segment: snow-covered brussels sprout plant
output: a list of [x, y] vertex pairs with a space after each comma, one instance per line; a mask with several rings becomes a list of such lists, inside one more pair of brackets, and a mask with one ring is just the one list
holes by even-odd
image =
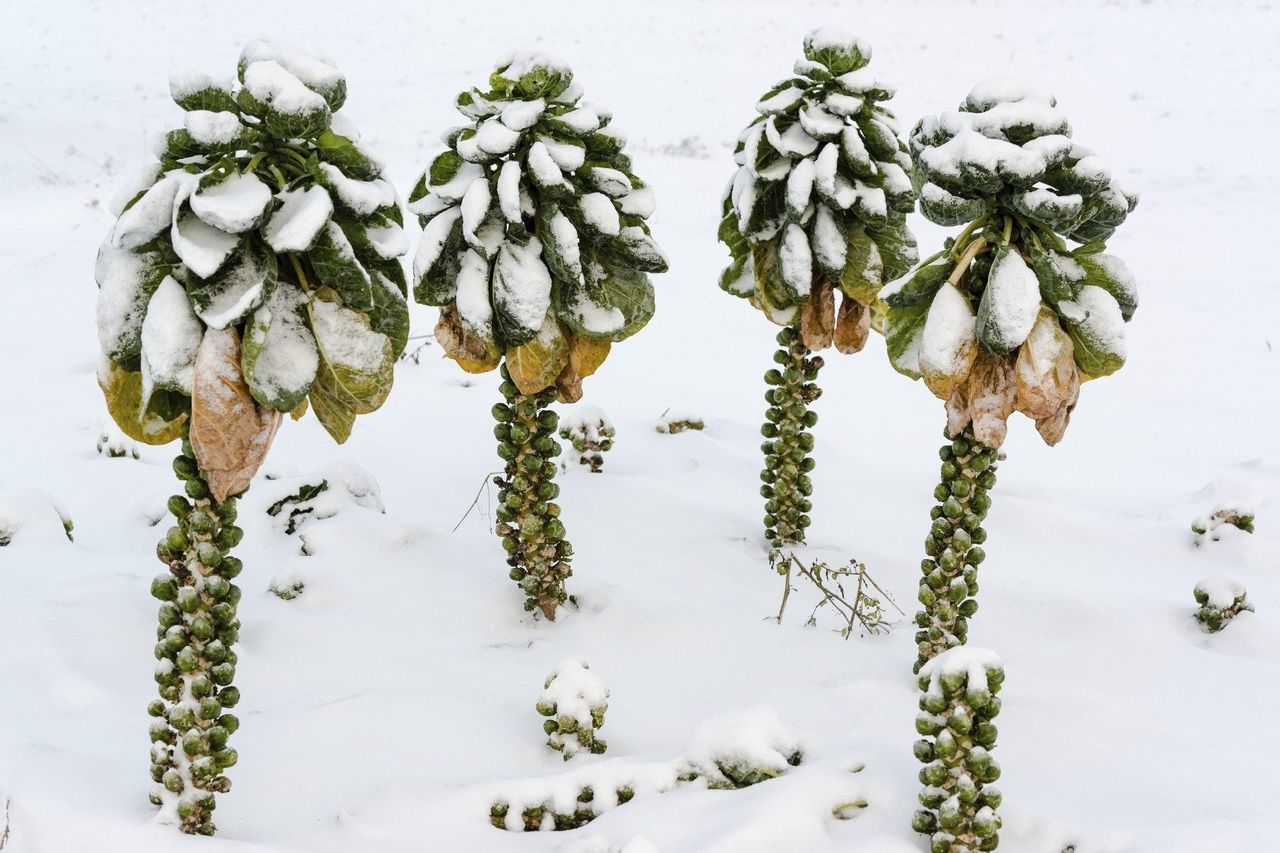
[[989, 508], [995, 466], [1011, 414], [1018, 411], [1033, 419], [1047, 445], [1062, 438], [1083, 382], [1114, 373], [1125, 362], [1124, 329], [1137, 304], [1132, 275], [1118, 258], [1104, 253], [1105, 241], [1135, 206], [1137, 197], [1118, 188], [1102, 161], [1071, 139], [1071, 128], [1052, 95], [1029, 86], [994, 80], [975, 87], [958, 110], [922, 119], [909, 139], [921, 186], [920, 201], [924, 216], [942, 226], [964, 226], [938, 253], [926, 259], [902, 285], [883, 298], [887, 347], [892, 364], [901, 373], [923, 381], [946, 406], [948, 443], [941, 448], [942, 483], [937, 487], [919, 594], [917, 669], [940, 651], [965, 642], [968, 618], [976, 611], [977, 568], [984, 558], [982, 522]]
[[667, 263], [644, 222], [654, 209], [653, 194], [632, 171], [622, 136], [609, 126], [611, 114], [582, 102], [582, 90], [567, 65], [540, 54], [511, 54], [498, 62], [485, 90], [473, 88], [459, 94], [456, 104], [468, 123], [445, 134], [446, 150], [435, 158], [411, 194], [410, 207], [425, 228], [414, 260], [414, 290], [417, 301], [442, 308], [435, 335], [446, 355], [470, 373], [501, 369], [503, 401], [493, 407], [500, 454], [507, 464], [500, 486], [497, 532], [501, 536], [513, 577], [527, 596], [526, 607], [552, 619], [565, 600], [571, 553], [556, 501], [557, 414], [547, 406], [555, 399], [572, 403], [582, 396], [582, 381], [599, 368], [614, 344], [644, 328], [654, 312], [654, 291], [647, 274], [666, 271]]
[[168, 571], [155, 579], [151, 590], [160, 601], [156, 675], [161, 699], [151, 703], [153, 799], [187, 833], [212, 834], [214, 794], [230, 789], [224, 772], [237, 758], [226, 742], [239, 723], [225, 710], [236, 705], [235, 673], [239, 560], [228, 553], [243, 535], [236, 521], [236, 497], [248, 487], [286, 412], [300, 418], [308, 405], [337, 442], [348, 438], [356, 415], [378, 409], [391, 389], [394, 363], [408, 336], [407, 285], [398, 258], [407, 248], [395, 193], [337, 112], [346, 98], [346, 81], [328, 58], [314, 51], [291, 51], [257, 40], [244, 47], [235, 83], [197, 74], [176, 74], [169, 84], [174, 99], [186, 112], [184, 126], [168, 133], [145, 182], [124, 192], [122, 209], [97, 258], [99, 336], [104, 356], [98, 377], [111, 415], [128, 437], [155, 446], [183, 440], [174, 468], [186, 489], [168, 502], [175, 521], [157, 550]]
[[818, 30], [804, 38], [804, 58], [795, 64], [795, 75], [780, 82], [755, 105], [760, 115], [742, 132], [734, 155], [739, 167], [725, 195], [719, 237], [730, 249], [731, 262], [720, 277], [721, 288], [747, 300], [782, 328], [774, 360], [778, 366], [766, 373], [765, 467], [762, 472], [766, 535], [774, 548], [803, 541], [809, 522], [813, 437], [809, 431], [818, 419], [809, 406], [822, 393], [815, 381], [823, 360], [813, 353], [833, 345], [842, 353], [861, 351], [871, 327], [871, 307], [883, 284], [904, 275], [917, 261], [916, 243], [904, 220], [916, 204], [907, 145], [899, 139], [896, 118], [883, 106], [895, 89], [876, 80], [867, 67], [872, 51], [863, 41], [833, 30]]

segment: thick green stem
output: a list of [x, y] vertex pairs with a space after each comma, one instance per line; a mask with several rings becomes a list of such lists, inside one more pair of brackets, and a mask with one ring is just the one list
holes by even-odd
[[990, 506], [989, 490], [995, 486], [998, 452], [976, 441], [968, 428], [962, 434], [941, 448], [941, 482], [933, 494], [938, 503], [931, 509], [932, 525], [926, 541], [918, 599], [924, 608], [916, 615], [918, 655], [914, 668], [916, 672], [929, 660], [945, 650], [966, 643], [968, 620], [977, 610], [977, 568], [986, 557], [981, 545], [986, 539], [986, 531], [981, 526]]
[[822, 394], [814, 381], [824, 361], [805, 346], [797, 329], [788, 326], [776, 336], [781, 348], [774, 354], [774, 361], [781, 366], [765, 373], [765, 381], [770, 387], [765, 396], [769, 406], [762, 432], [766, 439], [761, 448], [765, 456], [761, 492], [766, 502], [765, 535], [775, 550], [787, 545], [803, 543], [810, 518], [812, 484], [809, 474], [815, 466], [811, 453], [815, 440], [809, 430], [817, 423], [817, 414], [808, 407]]
[[226, 745], [230, 735], [238, 728], [239, 719], [223, 710], [237, 705], [240, 692], [232, 685], [237, 657], [232, 647], [239, 637], [236, 607], [242, 591], [232, 581], [242, 570], [242, 562], [228, 553], [242, 539], [242, 530], [236, 526], [236, 496], [216, 504], [184, 436], [182, 452], [173, 463], [174, 472], [185, 482], [186, 495], [171, 496], [168, 506], [176, 521], [157, 547], [157, 556], [170, 570], [152, 580], [151, 594], [161, 601], [155, 654], [159, 662], [155, 676], [161, 698], [151, 703], [152, 779], [158, 784], [151, 797], [185, 833], [211, 835], [215, 829], [212, 819], [216, 794], [230, 790], [230, 781], [222, 772], [236, 763], [237, 753]]
[[513, 382], [505, 364], [501, 368], [503, 380], [501, 387], [506, 402], [494, 405], [495, 435], [499, 442], [499, 454], [506, 462], [504, 474], [494, 479], [500, 488], [496, 532], [501, 536], [512, 578], [526, 594], [525, 610], [539, 609], [548, 619], [555, 620], [557, 609], [568, 600], [564, 582], [571, 574], [570, 559], [573, 552], [560, 519], [560, 506], [554, 502], [560, 491], [554, 481], [557, 465], [554, 459], [560, 452], [560, 443], [554, 438], [558, 420], [556, 413], [546, 407], [555, 399], [555, 390], [550, 388], [533, 395], [521, 394]]

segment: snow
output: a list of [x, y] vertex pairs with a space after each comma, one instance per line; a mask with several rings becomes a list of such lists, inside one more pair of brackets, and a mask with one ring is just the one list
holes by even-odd
[[[793, 591], [783, 625], [774, 624], [783, 586], [764, 560], [759, 479], [763, 384], [778, 330], [714, 284], [728, 254], [714, 239], [733, 141], [762, 92], [789, 72], [810, 21], [844, 24], [872, 42], [874, 71], [901, 85], [893, 107], [905, 122], [961, 101], [972, 83], [1004, 68], [1053, 87], [1077, 134], [1148, 198], [1108, 243], [1143, 285], [1143, 307], [1126, 328], [1131, 359], [1116, 375], [1087, 383], [1063, 443], [1047, 449], [1026, 417], [1012, 418], [991, 511], [971, 643], [996, 650], [1008, 666], [1000, 724], [1002, 853], [1272, 852], [1275, 794], [1269, 712], [1280, 703], [1280, 469], [1273, 237], [1280, 158], [1259, 155], [1259, 140], [1280, 138], [1280, 112], [1260, 84], [1280, 73], [1275, 10], [1251, 4], [1010, 1], [859, 5], [855, 21], [834, 5], [659, 1], [616, 14], [583, 13], [580, 3], [462, 5], [426, 19], [422, 4], [388, 0], [370, 14], [326, 0], [308, 6], [303, 37], [328, 47], [351, 76], [350, 106], [402, 193], [432, 159], [435, 134], [455, 118], [453, 94], [484, 82], [492, 54], [530, 42], [566, 53], [587, 87], [632, 128], [634, 167], [661, 202], [650, 224], [672, 261], [672, 274], [654, 277], [658, 314], [642, 333], [615, 346], [582, 401], [606, 409], [620, 434], [602, 475], [560, 476], [562, 517], [576, 553], [568, 587], [581, 604], [552, 625], [527, 619], [492, 529], [493, 487], [453, 532], [497, 462], [492, 431], [499, 374], [465, 375], [429, 345], [419, 363], [400, 361], [390, 399], [337, 447], [311, 415], [282, 424], [264, 471], [327, 472], [330, 463], [356, 463], [378, 479], [387, 513], [355, 509], [304, 527], [310, 557], [265, 514], [275, 484], [259, 476], [241, 502], [240, 719], [231, 792], [218, 798], [218, 837], [190, 840], [151, 824], [146, 759], [156, 603], [147, 594], [160, 527], [146, 521], [180, 488], [169, 465], [178, 448], [140, 446], [141, 460], [105, 458], [94, 450], [104, 410], [95, 379], [93, 256], [115, 218], [107, 205], [154, 132], [182, 125], [164, 87], [169, 63], [232, 71], [237, 46], [254, 33], [299, 34], [298, 8], [232, 0], [216, 14], [145, 0], [128, 10], [76, 0], [66, 5], [10, 3], [0, 36], [6, 88], [0, 227], [0, 372], [5, 384], [3, 494], [34, 488], [58, 498], [76, 521], [71, 543], [53, 513], [0, 549], [0, 622], [9, 653], [0, 657], [0, 800], [11, 800], [8, 852], [179, 853], [225, 850], [241, 853], [551, 853], [596, 836], [614, 853], [640, 835], [661, 853], [917, 853], [928, 845], [907, 827], [917, 801], [913, 607], [944, 425], [941, 403], [887, 367], [878, 337], [856, 356], [829, 356], [819, 376], [811, 544], [798, 555], [838, 564], [854, 554], [908, 613], [887, 635], [841, 640], [823, 610], [814, 629], [801, 624], [815, 600]], [[491, 798], [513, 780], [672, 761], [700, 724], [766, 702], [803, 739], [805, 760], [776, 779], [736, 792], [685, 785], [614, 808], [573, 833], [505, 833], [488, 825]], [[582, 653], [611, 687], [607, 754], [565, 764], [546, 749], [532, 701], [557, 662]], [[1194, 583], [1216, 572], [1242, 581], [1258, 611], [1208, 635], [1192, 619]], [[1257, 531], [1194, 549], [1187, 523], [1225, 499], [1255, 506]], [[706, 430], [658, 435], [653, 425], [667, 407], [704, 417]], [[908, 220], [927, 256], [951, 233], [914, 214]], [[288, 567], [306, 581], [305, 594], [286, 603], [267, 588]], [[714, 155], [696, 160], [662, 150], [692, 136]], [[438, 311], [411, 306], [412, 335], [429, 335]], [[851, 821], [834, 820], [831, 808], [861, 796], [869, 804]]]
[[311, 303], [312, 326], [317, 339], [323, 342], [323, 352], [327, 362], [363, 373], [376, 373], [380, 369], [387, 346], [387, 337], [379, 332], [371, 330], [362, 315], [335, 302], [313, 299]]
[[539, 143], [543, 146], [553, 162], [564, 172], [571, 172], [581, 167], [585, 161], [585, 148], [544, 135], [538, 137]]
[[1201, 579], [1195, 586], [1196, 591], [1207, 596], [1209, 606], [1221, 609], [1227, 608], [1233, 605], [1237, 599], [1242, 598], [1246, 593], [1245, 587], [1235, 579], [1222, 575], [1215, 575]]
[[247, 262], [229, 266], [227, 271], [220, 279], [220, 289], [211, 293], [207, 306], [196, 311], [199, 317], [209, 328], [221, 330], [238, 321], [249, 311], [261, 304], [267, 282], [261, 265], [255, 262]]
[[523, 131], [528, 129], [538, 122], [546, 108], [545, 100], [539, 98], [537, 99], [514, 101], [507, 104], [503, 107], [501, 114], [501, 120], [504, 125], [514, 131]]
[[509, 52], [501, 57], [494, 65], [495, 74], [501, 69], [500, 76], [504, 79], [514, 83], [527, 74], [537, 69], [545, 69], [563, 74], [571, 72], [569, 66], [563, 61], [547, 53], [539, 51], [522, 51]]
[[968, 299], [953, 285], [946, 283], [938, 292], [929, 308], [920, 342], [919, 361], [920, 373], [955, 379], [971, 363], [976, 351], [976, 340], [973, 309]]
[[383, 226], [370, 226], [366, 228], [366, 235], [377, 253], [383, 259], [390, 260], [398, 258], [406, 253], [409, 247], [409, 241], [404, 229], [394, 223]]
[[172, 224], [175, 201], [180, 190], [188, 186], [190, 176], [178, 170], [166, 174], [157, 181], [127, 210], [122, 213], [114, 226], [113, 243], [120, 248], [138, 248], [153, 239]]
[[254, 385], [259, 388], [270, 398], [285, 392], [294, 393], [297, 389], [309, 387], [317, 373], [319, 357], [314, 336], [299, 314], [309, 299], [298, 287], [279, 284], [265, 303], [256, 310], [246, 333], [246, 340], [252, 339], [262, 345], [254, 369]]
[[559, 250], [561, 256], [566, 265], [575, 273], [575, 279], [582, 280], [582, 271], [580, 253], [580, 242], [578, 232], [566, 215], [557, 211], [550, 219], [551, 236]]
[[100, 248], [95, 263], [95, 279], [99, 287], [96, 308], [96, 318], [99, 341], [103, 354], [114, 353], [124, 340], [135, 339], [140, 331], [148, 300], [141, 286], [148, 267], [146, 258], [134, 252], [114, 248], [107, 239]]
[[430, 189], [433, 194], [450, 200], [457, 201], [462, 199], [466, 192], [475, 181], [485, 176], [485, 171], [482, 165], [468, 161], [464, 161], [453, 178], [443, 184], [430, 184]]
[[515, 147], [522, 135], [517, 131], [508, 127], [499, 119], [495, 117], [481, 123], [474, 138], [475, 145], [486, 154], [495, 155], [502, 155], [510, 153]]
[[1124, 358], [1126, 354], [1126, 326], [1116, 299], [1108, 291], [1093, 285], [1087, 285], [1078, 293], [1075, 304], [1088, 315], [1083, 324], [1092, 339], [1102, 344], [1107, 351], [1112, 352]]
[[501, 166], [497, 183], [497, 191], [500, 208], [504, 216], [509, 222], [518, 223], [522, 222], [522, 209], [520, 195], [521, 166], [517, 160], [508, 160]]
[[[597, 729], [593, 718], [606, 712], [609, 690], [597, 674], [592, 672], [584, 658], [576, 656], [561, 662], [547, 678], [545, 688], [537, 702], [539, 712], [554, 719], [567, 718], [575, 721], [579, 730]], [[577, 752], [577, 740], [573, 737], [559, 737], [559, 743], [567, 760]], [[557, 732], [553, 739], [562, 733]]]
[[320, 168], [327, 182], [337, 194], [339, 201], [357, 215], [362, 217], [371, 214], [381, 208], [393, 206], [396, 200], [394, 187], [387, 181], [381, 178], [370, 181], [357, 180], [347, 177], [339, 168], [327, 163], [321, 163]]
[[490, 333], [493, 314], [489, 299], [490, 266], [488, 260], [477, 249], [469, 249], [463, 254], [456, 284], [457, 290], [456, 303], [461, 320], [474, 331]]
[[862, 39], [842, 29], [834, 27], [822, 27], [813, 30], [806, 35], [804, 39], [805, 48], [818, 51], [825, 50], [835, 50], [843, 52], [855, 50], [866, 59], [871, 59], [872, 54], [870, 45]]
[[804, 159], [797, 162], [791, 171], [787, 181], [786, 191], [788, 208], [793, 211], [802, 212], [807, 208], [813, 191], [815, 169], [813, 159]]
[[304, 189], [286, 190], [278, 194], [281, 204], [266, 224], [263, 235], [269, 245], [277, 252], [306, 252], [314, 243], [320, 232], [329, 221], [334, 209], [332, 198], [322, 186], [314, 185]]
[[652, 216], [656, 208], [656, 195], [651, 187], [634, 189], [620, 200], [619, 205], [621, 212], [647, 219]]
[[584, 222], [591, 229], [600, 234], [612, 236], [618, 235], [620, 227], [618, 212], [612, 200], [606, 194], [595, 192], [583, 194], [579, 199], [579, 203]]
[[203, 325], [194, 313], [185, 290], [171, 277], [165, 276], [149, 301], [141, 329], [142, 357], [143, 399], [148, 399], [156, 386], [174, 388], [190, 395], [196, 354], [203, 336]]
[[172, 98], [176, 101], [209, 89], [215, 89], [230, 93], [232, 89], [232, 82], [230, 77], [218, 78], [204, 72], [188, 69], [175, 69], [170, 71], [169, 78], [169, 89]]
[[524, 245], [509, 241], [503, 243], [497, 254], [495, 283], [493, 290], [495, 300], [499, 302], [521, 327], [528, 329], [539, 329], [550, 306], [552, 282], [551, 275], [541, 257], [542, 246], [537, 238], [531, 236], [528, 243]]
[[455, 206], [442, 211], [429, 220], [421, 235], [414, 257], [413, 279], [419, 281], [426, 272], [439, 258], [449, 234], [461, 215], [461, 208]]
[[242, 233], [255, 226], [273, 197], [269, 187], [252, 173], [234, 173], [225, 179], [197, 190], [190, 198], [191, 210], [203, 221], [213, 227], [230, 234]]
[[236, 113], [225, 111], [192, 110], [187, 112], [184, 117], [185, 127], [197, 143], [208, 146], [226, 146], [236, 141], [241, 131], [240, 117]]
[[542, 187], [555, 187], [566, 183], [558, 163], [552, 156], [545, 142], [540, 140], [533, 143], [530, 147], [527, 158], [527, 162], [537, 184]]
[[1016, 250], [1010, 250], [999, 256], [992, 266], [983, 300], [989, 311], [987, 318], [996, 334], [996, 339], [1009, 348], [1021, 344], [1030, 332], [1039, 313], [1041, 300], [1039, 282], [1035, 274]]
[[208, 224], [197, 216], [189, 213], [180, 215], [176, 206], [170, 239], [174, 252], [195, 275], [201, 278], [208, 278], [218, 271], [236, 249], [240, 242], [238, 235], [228, 233]]
[[323, 97], [308, 87], [296, 76], [274, 60], [259, 60], [249, 64], [244, 73], [244, 84], [247, 91], [256, 99], [277, 112], [288, 115], [305, 115], [329, 110]]
[[487, 218], [492, 197], [489, 183], [487, 178], [477, 178], [466, 191], [461, 201], [460, 209], [461, 213], [463, 234], [467, 242], [472, 245], [478, 245], [480, 241], [477, 235], [479, 230]]
[[803, 296], [807, 295], [812, 283], [812, 253], [809, 241], [803, 227], [795, 223], [787, 224], [780, 254], [782, 277], [787, 284]]

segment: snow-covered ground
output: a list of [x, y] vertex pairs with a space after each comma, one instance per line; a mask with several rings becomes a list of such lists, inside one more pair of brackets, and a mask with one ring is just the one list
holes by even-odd
[[[901, 89], [891, 106], [905, 122], [955, 105], [979, 79], [1013, 73], [1053, 88], [1076, 133], [1144, 198], [1110, 246], [1138, 276], [1142, 305], [1129, 329], [1129, 363], [1117, 376], [1086, 385], [1068, 437], [1052, 451], [1015, 416], [991, 514], [973, 642], [999, 651], [1007, 670], [998, 750], [1005, 801], [1001, 851], [1275, 851], [1274, 713], [1280, 702], [1280, 268], [1275, 261], [1280, 124], [1280, 9], [1273, 3], [791, 2], [497, 3], [9, 3], [0, 30], [0, 526], [22, 524], [0, 555], [0, 846], [8, 853], [399, 851], [805, 851], [926, 849], [908, 827], [916, 792], [912, 626], [904, 619], [888, 635], [841, 640], [833, 624], [803, 627], [812, 598], [794, 594], [782, 625], [774, 624], [782, 587], [765, 562], [758, 481], [763, 384], [775, 329], [715, 285], [727, 253], [715, 241], [721, 187], [732, 173], [731, 144], [760, 94], [789, 71], [809, 28], [830, 24], [857, 31], [874, 45], [873, 71]], [[349, 111], [405, 193], [456, 116], [452, 98], [512, 46], [544, 48], [569, 60], [587, 91], [629, 134], [637, 169], [659, 193], [653, 231], [670, 256], [653, 323], [587, 381], [585, 402], [604, 408], [619, 433], [600, 476], [572, 465], [561, 480], [580, 608], [554, 624], [528, 621], [490, 529], [489, 494], [458, 524], [496, 460], [491, 428], [497, 376], [466, 377], [431, 345], [399, 367], [392, 398], [337, 448], [313, 418], [283, 426], [264, 473], [376, 478], [383, 501], [325, 498], [335, 517], [308, 519], [294, 536], [264, 511], [282, 489], [259, 481], [242, 503], [244, 570], [234, 791], [219, 799], [215, 840], [187, 838], [149, 822], [147, 742], [155, 603], [147, 594], [175, 447], [112, 458], [96, 450], [107, 416], [94, 379], [93, 256], [111, 221], [106, 204], [125, 170], [142, 162], [151, 136], [181, 121], [165, 85], [171, 66], [229, 73], [244, 39], [262, 34], [324, 46], [349, 76]], [[910, 614], [937, 470], [944, 411], [922, 386], [893, 373], [876, 338], [860, 356], [829, 355], [821, 380], [813, 521], [806, 557], [840, 563], [855, 555]], [[548, 671], [577, 654], [610, 686], [606, 756], [578, 756], [569, 772], [668, 763], [695, 741], [772, 714], [801, 739], [805, 761], [775, 780], [736, 792], [687, 786], [627, 803], [574, 833], [507, 834], [489, 825], [489, 805], [508, 782], [567, 772], [533, 709]], [[1195, 582], [1223, 573], [1245, 584], [1255, 608], [1212, 636], [1193, 621]], [[1227, 501], [1256, 507], [1256, 529], [1194, 547], [1190, 521]], [[706, 430], [661, 435], [653, 428], [667, 409], [704, 417]], [[912, 216], [923, 249], [936, 246], [943, 232]], [[414, 307], [414, 335], [430, 332], [436, 311]], [[854, 820], [833, 819], [833, 806], [865, 799]], [[304, 591], [287, 602], [268, 591], [275, 579]], [[74, 520], [74, 543], [64, 536], [59, 506]]]

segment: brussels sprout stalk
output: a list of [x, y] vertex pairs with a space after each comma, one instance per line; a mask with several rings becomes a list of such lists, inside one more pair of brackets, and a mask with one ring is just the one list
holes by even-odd
[[499, 442], [499, 454], [506, 462], [504, 474], [494, 479], [500, 488], [496, 530], [508, 555], [511, 577], [526, 594], [525, 610], [539, 609], [549, 620], [554, 620], [558, 607], [566, 602], [565, 580], [571, 575], [572, 546], [565, 538], [565, 528], [559, 518], [560, 508], [554, 501], [560, 491], [554, 481], [561, 445], [554, 437], [558, 421], [556, 413], [547, 407], [557, 396], [554, 387], [529, 395], [519, 393], [505, 364], [500, 368], [503, 379], [501, 389], [506, 402], [494, 406], [495, 436]]
[[920, 711], [916, 721], [917, 731], [925, 737], [915, 743], [914, 754], [924, 765], [918, 776], [923, 786], [918, 798], [923, 808], [913, 815], [912, 826], [918, 832], [930, 835], [930, 853], [963, 853], [996, 850], [1001, 821], [996, 811], [1002, 800], [1000, 792], [989, 785], [1000, 777], [1000, 769], [990, 752], [996, 745], [997, 729], [991, 721], [998, 715], [1002, 703], [997, 696], [1005, 674], [994, 654], [978, 648], [956, 649], [935, 659], [919, 673]]
[[238, 637], [239, 623], [235, 615], [241, 589], [231, 581], [241, 572], [242, 562], [228, 553], [242, 538], [242, 530], [235, 525], [237, 495], [216, 503], [184, 437], [182, 453], [174, 460], [174, 471], [185, 484], [186, 495], [173, 495], [167, 505], [177, 521], [157, 547], [157, 555], [169, 570], [152, 581], [152, 594], [161, 601], [155, 655], [159, 662], [155, 675], [161, 698], [151, 703], [151, 774], [157, 786], [151, 795], [152, 802], [166, 810], [186, 834], [212, 835], [215, 794], [228, 792], [231, 784], [223, 772], [236, 763], [237, 753], [226, 744], [239, 725], [237, 717], [223, 711], [238, 704], [239, 692], [232, 684], [237, 657], [232, 648]]
[[822, 393], [814, 380], [823, 364], [822, 357], [811, 353], [795, 327], [786, 327], [777, 335], [780, 348], [774, 355], [774, 361], [780, 366], [765, 373], [765, 381], [770, 387], [764, 396], [769, 405], [762, 433], [766, 439], [761, 448], [765, 456], [761, 492], [766, 501], [765, 534], [773, 549], [803, 542], [810, 518], [812, 484], [809, 474], [816, 464], [810, 454], [814, 446], [814, 439], [810, 429], [817, 423], [817, 414], [809, 407]]
[[990, 507], [989, 490], [995, 486], [999, 452], [978, 442], [969, 428], [940, 448], [941, 481], [933, 493], [937, 503], [931, 510], [932, 525], [925, 542], [926, 557], [923, 561], [918, 597], [923, 609], [916, 615], [918, 654], [914, 669], [917, 673], [932, 658], [950, 648], [964, 644], [967, 636], [967, 621], [977, 610], [977, 568], [985, 558], [985, 552], [980, 546], [986, 539], [986, 531], [981, 525]]

